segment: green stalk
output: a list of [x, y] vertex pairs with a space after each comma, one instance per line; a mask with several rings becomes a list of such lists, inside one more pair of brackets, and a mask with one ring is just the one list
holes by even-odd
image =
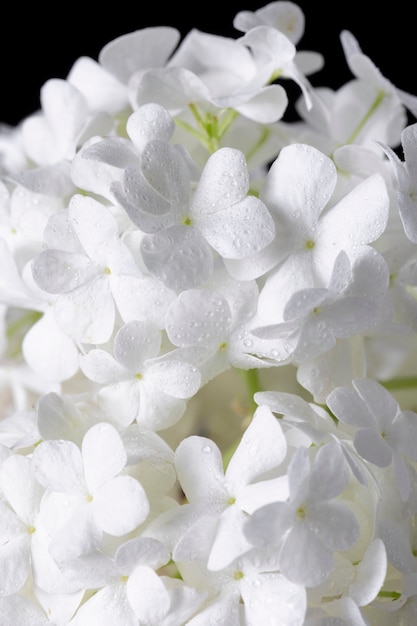
[[380, 384], [388, 390], [400, 390], [413, 389], [417, 387], [417, 377], [399, 377], [388, 381], [380, 382]]
[[399, 599], [401, 597], [401, 593], [393, 591], [381, 591], [378, 593], [378, 597], [383, 598], [385, 598], [395, 600]]
[[380, 105], [384, 99], [386, 94], [381, 90], [377, 95], [369, 110], [359, 123], [354, 131], [351, 135], [346, 142], [346, 144], [352, 144], [356, 139], [362, 129], [363, 129], [367, 122]]

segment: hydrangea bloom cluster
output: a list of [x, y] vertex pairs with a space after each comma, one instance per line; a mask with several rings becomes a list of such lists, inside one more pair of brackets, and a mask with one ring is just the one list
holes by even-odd
[[[0, 399], [0, 623], [4, 626], [385, 626], [417, 623], [417, 161], [417, 96], [404, 92], [381, 73], [350, 31], [339, 35], [351, 79], [338, 90], [314, 87], [311, 78], [326, 62], [320, 53], [299, 48], [306, 23], [298, 4], [279, 0], [235, 16], [235, 39], [193, 30], [182, 38], [174, 27], [147, 27], [119, 37], [103, 47], [97, 59], [78, 57], [66, 79], [49, 79], [41, 89], [39, 110], [14, 127], [0, 127]], [[298, 93], [293, 104], [285, 88], [291, 83]], [[295, 122], [286, 117], [291, 103], [298, 114]]]

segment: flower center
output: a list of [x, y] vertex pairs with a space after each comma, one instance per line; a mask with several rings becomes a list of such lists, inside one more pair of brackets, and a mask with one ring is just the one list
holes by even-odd
[[305, 506], [301, 506], [297, 508], [296, 513], [296, 517], [300, 519], [305, 519], [307, 515], [307, 510]]

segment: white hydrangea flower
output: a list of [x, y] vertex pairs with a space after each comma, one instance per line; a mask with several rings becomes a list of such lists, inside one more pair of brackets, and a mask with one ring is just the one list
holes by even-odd
[[33, 162], [40, 166], [47, 167], [63, 161], [72, 159], [78, 147], [90, 136], [102, 133], [108, 133], [112, 127], [113, 123], [112, 119], [103, 113], [91, 114], [86, 100], [81, 92], [66, 80], [62, 79], [48, 79], [41, 89], [41, 110], [24, 120], [22, 127], [22, 137], [26, 153]]
[[393, 83], [384, 76], [369, 57], [364, 54], [355, 36], [349, 31], [345, 29], [341, 32], [340, 37], [345, 57], [350, 69], [355, 76], [367, 82], [373, 87], [375, 92], [379, 91], [385, 97], [398, 99], [415, 115], [417, 112], [417, 96], [408, 93], [394, 86]]
[[417, 450], [414, 442], [417, 435], [417, 414], [412, 411], [401, 411], [398, 404], [392, 395], [379, 382], [365, 378], [352, 380], [352, 388], [336, 388], [328, 397], [326, 401], [329, 407], [338, 419], [356, 428], [353, 440], [356, 450], [366, 460], [380, 467], [386, 467], [392, 463], [394, 464], [398, 489], [404, 501], [408, 500], [411, 488], [411, 481], [414, 476], [408, 462], [417, 460]]
[[50, 440], [42, 442], [36, 447], [33, 454], [34, 474], [43, 487], [48, 491], [48, 497], [44, 499], [42, 518], [48, 521], [48, 529], [51, 534], [50, 553], [58, 562], [75, 559], [96, 549], [103, 537], [103, 533], [118, 537], [133, 531], [145, 520], [149, 512], [149, 504], [144, 490], [139, 482], [130, 476], [122, 473], [128, 458], [121, 438], [117, 430], [109, 424], [100, 423], [91, 427], [83, 437], [81, 451], [74, 442], [63, 440]]
[[[174, 292], [142, 273], [130, 251], [120, 238], [117, 222], [108, 208], [93, 198], [74, 195], [71, 200], [67, 211], [58, 213], [50, 219], [46, 231], [47, 248], [34, 258], [32, 265], [33, 277], [38, 286], [48, 293], [57, 294], [54, 309], [58, 324], [67, 335], [76, 341], [84, 343], [104, 343], [110, 339], [116, 322], [116, 308], [126, 322], [133, 317], [150, 320], [163, 327], [164, 308], [174, 297]], [[137, 291], [142, 288], [142, 298], [137, 298]], [[57, 247], [58, 232], [60, 241]]]
[[284, 502], [273, 502], [258, 509], [246, 522], [244, 532], [249, 541], [255, 546], [275, 548], [279, 550], [279, 567], [281, 572], [292, 581], [309, 587], [313, 587], [323, 582], [329, 575], [333, 566], [333, 551], [349, 549], [359, 537], [359, 525], [354, 515], [347, 506], [336, 499], [348, 485], [348, 475], [339, 445], [328, 443], [319, 449], [311, 465], [307, 448], [299, 447], [293, 455], [289, 465], [289, 499]]
[[[245, 432], [225, 471], [223, 470], [220, 450], [212, 440], [199, 436], [191, 436], [183, 440], [176, 449], [175, 462], [178, 478], [189, 504], [173, 508], [150, 525], [146, 532], [155, 537], [169, 537], [173, 547], [173, 558], [179, 562], [186, 562], [193, 559], [198, 552], [202, 534], [211, 537], [211, 546], [207, 556], [209, 570], [221, 570], [236, 558], [250, 549], [251, 545], [244, 536], [243, 527], [247, 514], [280, 494], [285, 498], [287, 491], [286, 479], [276, 472], [286, 453], [286, 445], [280, 425], [266, 407], [260, 407], [255, 413], [252, 421]], [[271, 478], [262, 480], [264, 475]]]
[[350, 255], [362, 246], [371, 244], [381, 236], [387, 224], [389, 200], [385, 182], [380, 174], [375, 174], [359, 184], [334, 205], [331, 201], [337, 182], [337, 172], [332, 160], [312, 146], [297, 143], [283, 148], [269, 170], [260, 193], [260, 197], [274, 217], [276, 234], [273, 241], [257, 254], [245, 259], [226, 259], [226, 266], [235, 277], [244, 280], [267, 274], [259, 299], [260, 314], [266, 322], [279, 320], [284, 304], [275, 294], [290, 294], [299, 289], [326, 285], [330, 277], [334, 262], [339, 252], [343, 250]]
[[[383, 256], [379, 257], [373, 249], [365, 248], [352, 263], [343, 249], [336, 258], [330, 279], [326, 287], [316, 287], [301, 289], [293, 293], [285, 304], [282, 323], [256, 327], [250, 331], [255, 336], [270, 340], [271, 346], [270, 357], [280, 361], [290, 360], [296, 363], [301, 363], [312, 360], [328, 352], [335, 346], [337, 341], [366, 332], [379, 316], [379, 312], [388, 284], [388, 272]], [[256, 339], [254, 349], [256, 352]]]
[[28, 580], [32, 579], [35, 585], [49, 593], [74, 593], [80, 588], [65, 579], [49, 552], [50, 539], [40, 511], [44, 489], [36, 479], [32, 459], [19, 454], [12, 454], [3, 461], [0, 470], [0, 485], [3, 496], [0, 505], [1, 531], [1, 596], [10, 596], [23, 589]]
[[417, 124], [411, 124], [402, 130], [401, 139], [401, 143], [404, 155], [404, 161], [402, 161], [394, 151], [389, 146], [383, 145], [386, 155], [387, 155], [395, 177], [395, 190], [398, 206], [399, 213], [406, 236], [415, 244], [417, 241], [417, 212], [415, 194], [415, 173], [417, 169], [417, 164], [416, 160], [417, 156], [415, 145], [417, 136]]
[[[210, 34], [193, 29], [185, 38], [165, 68], [144, 72], [131, 90], [130, 98], [133, 109], [149, 102], [155, 102], [162, 105], [174, 116], [187, 119], [190, 105], [202, 119], [221, 119], [226, 112], [226, 130], [237, 112], [251, 120], [264, 124], [274, 123], [282, 118], [289, 101], [283, 86], [269, 84], [273, 68], [272, 62], [265, 67], [246, 47], [246, 42]], [[295, 55], [295, 49], [286, 36], [271, 29], [280, 40], [281, 47]], [[231, 118], [227, 118], [227, 113], [231, 113]]]
[[184, 156], [176, 147], [162, 141], [150, 141], [142, 151], [140, 167], [126, 167], [123, 182], [113, 184], [113, 191], [118, 201], [138, 228], [146, 233], [140, 243], [143, 261], [150, 272], [177, 291], [199, 287], [210, 278], [214, 268], [215, 256], [227, 259], [240, 259], [256, 253], [264, 248], [273, 240], [275, 233], [273, 221], [266, 207], [259, 199], [247, 194], [249, 189], [249, 176], [244, 156], [239, 150], [228, 148], [220, 149], [209, 158], [193, 193], [190, 172]]
[[116, 334], [114, 341], [114, 356], [105, 350], [93, 349], [80, 357], [80, 365], [82, 370], [89, 379], [100, 384], [101, 388], [98, 393], [99, 402], [105, 412], [115, 417], [119, 425], [126, 426], [135, 421], [143, 427], [153, 430], [159, 430], [170, 426], [180, 419], [186, 407], [185, 400], [195, 394], [200, 387], [201, 377], [199, 370], [193, 365], [180, 359], [182, 354], [174, 352], [161, 354], [162, 337], [160, 330], [148, 322], [132, 321], [121, 327]]
[[203, 626], [208, 623], [225, 623], [235, 626], [240, 626], [242, 623], [255, 626], [260, 620], [264, 623], [284, 623], [290, 626], [303, 626], [307, 603], [307, 595], [304, 587], [288, 580], [278, 571], [276, 558], [268, 552], [254, 551], [234, 560], [231, 564], [214, 574], [205, 568], [204, 551], [205, 543], [203, 539], [200, 546], [201, 559], [185, 564], [180, 564], [181, 573], [185, 580], [193, 581], [197, 579], [206, 588], [210, 589], [210, 597], [200, 611], [187, 623], [191, 626]]
[[[40, 90], [40, 109], [15, 127], [0, 126], [0, 624], [34, 626], [260, 626], [389, 626], [416, 622], [417, 413], [415, 405], [417, 344], [417, 237], [414, 190], [417, 96], [400, 89], [379, 71], [348, 29], [340, 33], [340, 45], [353, 78], [335, 90], [309, 81], [326, 60], [320, 53], [298, 49], [306, 27], [304, 11], [294, 2], [275, 0], [258, 9], [238, 11], [233, 22], [238, 35], [229, 38], [193, 29], [183, 37], [171, 26], [146, 27], [118, 37], [103, 47], [97, 58], [77, 58], [66, 78], [50, 78]], [[280, 81], [289, 79], [300, 96], [293, 98]]]

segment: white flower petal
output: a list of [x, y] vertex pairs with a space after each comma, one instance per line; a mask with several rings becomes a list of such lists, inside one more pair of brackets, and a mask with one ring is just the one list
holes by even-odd
[[86, 484], [91, 493], [104, 486], [106, 482], [114, 477], [122, 470], [125, 465], [127, 458], [126, 452], [120, 434], [112, 424], [100, 423], [91, 427], [84, 436], [82, 444], [82, 452], [84, 467], [84, 472]]
[[299, 289], [289, 297], [284, 309], [284, 319], [287, 321], [300, 318], [309, 314], [315, 307], [319, 307], [329, 296], [329, 291], [325, 288], [315, 287], [317, 288], [305, 289]]
[[79, 367], [79, 353], [77, 348], [73, 341], [63, 333], [56, 323], [53, 307], [46, 310], [42, 318], [35, 324], [30, 329], [25, 336], [22, 345], [22, 352], [27, 363], [36, 372], [47, 379], [51, 381], [61, 382], [70, 378], [75, 375]]
[[170, 608], [170, 598], [161, 578], [149, 567], [143, 565], [136, 568], [129, 578], [126, 588], [127, 597], [140, 623], [148, 624], [157, 623], [164, 623], [164, 619]]
[[5, 546], [15, 537], [25, 535], [25, 523], [21, 520], [4, 499], [0, 501], [0, 522], [1, 520], [0, 530], [1, 546]]
[[[158, 195], [167, 201], [171, 206], [180, 207], [181, 210], [188, 205], [190, 190], [190, 174], [185, 160], [181, 152], [174, 146], [168, 143], [161, 141], [151, 141], [144, 148], [141, 159], [141, 170], [147, 182]], [[148, 209], [141, 199], [141, 204], [144, 210]]]
[[106, 385], [119, 382], [125, 379], [128, 373], [124, 367], [115, 360], [113, 356], [104, 350], [94, 348], [79, 357], [80, 365], [82, 371], [89, 379], [102, 385]]
[[63, 562], [77, 559], [82, 556], [96, 551], [102, 539], [103, 533], [100, 527], [94, 523], [92, 516], [91, 505], [85, 498], [82, 505], [77, 508], [71, 518], [58, 529], [53, 536], [49, 546], [49, 551], [53, 558], [62, 569]]
[[378, 535], [384, 544], [389, 562], [402, 573], [415, 573], [415, 557], [413, 553], [412, 547], [408, 530], [401, 524], [389, 518], [385, 518], [380, 520], [379, 524]]
[[[124, 210], [129, 218], [137, 227], [142, 233], [155, 233], [169, 226], [174, 220], [169, 202], [160, 196], [146, 181], [141, 171], [137, 166], [131, 167], [127, 166], [124, 171], [124, 176], [122, 182], [116, 180], [111, 183], [110, 188], [112, 195]], [[141, 199], [140, 205], [138, 205], [137, 197]]]
[[373, 416], [353, 389], [346, 387], [338, 387], [329, 394], [326, 400], [327, 405], [337, 418], [346, 423], [358, 427], [371, 427], [375, 425], [375, 420]]
[[398, 412], [398, 404], [396, 400], [378, 381], [367, 378], [358, 378], [353, 380], [353, 385], [362, 400], [369, 409], [374, 417], [375, 421], [382, 429], [390, 426]]
[[[34, 592], [38, 599], [41, 597], [46, 600], [46, 606], [48, 606], [47, 596], [50, 595], [50, 608], [52, 613], [52, 605], [56, 603], [55, 609], [58, 613], [62, 611], [63, 618], [67, 609], [71, 614], [78, 605], [81, 599], [80, 594], [82, 584], [80, 580], [69, 580], [50, 553], [49, 549], [50, 537], [47, 533], [42, 519], [38, 516], [36, 523], [36, 531], [31, 536], [31, 551], [32, 573], [34, 583]], [[59, 526], [55, 517], [55, 529]]]
[[189, 502], [199, 501], [215, 493], [225, 493], [224, 486], [224, 477], [222, 457], [220, 451], [215, 443], [207, 438], [193, 435], [185, 439], [180, 443], [175, 452], [175, 460], [178, 478]]
[[0, 598], [0, 615], [1, 619], [4, 624], [29, 624], [32, 626], [47, 626], [47, 624], [44, 612], [40, 609], [36, 603], [26, 598], [20, 594], [15, 594], [4, 598]]
[[250, 577], [243, 577], [241, 584], [241, 593], [244, 604], [245, 622], [248, 626], [256, 626], [260, 623], [266, 624], [278, 622], [287, 626], [302, 626], [304, 623], [307, 605], [307, 599], [306, 592], [303, 586], [292, 583], [279, 573], [273, 573], [266, 576], [260, 575], [254, 579]]
[[110, 291], [109, 281], [104, 275], [85, 286], [75, 290], [70, 293], [60, 295], [55, 303], [55, 311], [57, 323], [67, 335], [76, 341], [89, 344], [101, 344], [109, 340], [113, 331], [115, 319], [115, 304]]
[[257, 478], [279, 466], [285, 458], [287, 450], [287, 443], [283, 432], [278, 420], [266, 406], [261, 406], [255, 411], [252, 421], [245, 431], [228, 465], [226, 472], [226, 480], [237, 486], [255, 482]]
[[80, 607], [71, 622], [73, 626], [112, 626], [119, 624], [125, 626], [137, 626], [137, 620], [127, 599], [124, 584], [120, 583], [106, 586], [99, 590], [84, 603]]
[[217, 291], [206, 289], [189, 289], [182, 292], [168, 309], [166, 317], [166, 328], [169, 339], [175, 345], [179, 346], [202, 345], [206, 346], [220, 344], [229, 328], [231, 323], [231, 312], [230, 307], [225, 297]]
[[319, 236], [321, 242], [325, 242], [324, 255], [333, 248], [338, 251], [342, 249], [348, 250], [360, 246], [372, 243], [380, 237], [386, 228], [388, 217], [389, 197], [385, 181], [380, 174], [374, 174], [356, 186], [343, 198], [324, 215], [320, 221]]
[[22, 589], [29, 575], [30, 569], [30, 538], [28, 534], [23, 531], [21, 534], [12, 538], [6, 543], [0, 546], [0, 587], [2, 596], [15, 594]]
[[[71, 166], [68, 161], [62, 161], [57, 163], [33, 168], [16, 173], [12, 178], [16, 182], [26, 189], [37, 193], [41, 199], [44, 196], [52, 196], [47, 200], [51, 201], [51, 197], [63, 198], [76, 192], [76, 188], [70, 176]], [[25, 226], [28, 229], [29, 223]], [[34, 231], [31, 232], [33, 237]], [[30, 230], [26, 231], [30, 234]]]
[[143, 385], [141, 381], [131, 375], [128, 379], [119, 381], [102, 387], [99, 391], [98, 396], [99, 404], [103, 411], [119, 426], [125, 427], [132, 423], [137, 418], [143, 402]]
[[247, 118], [261, 124], [272, 124], [280, 120], [285, 112], [289, 103], [287, 93], [281, 85], [269, 85], [262, 88], [253, 95], [248, 95], [241, 103], [242, 97], [236, 102], [236, 98], [218, 98], [214, 100], [217, 105], [221, 106], [229, 101], [234, 104], [234, 108]]
[[146, 235], [143, 239], [141, 245], [141, 251], [144, 263], [149, 271], [161, 280], [170, 288], [176, 291], [180, 291], [200, 286], [210, 277], [213, 267], [213, 252], [198, 230], [191, 226], [175, 226], [153, 235]]
[[176, 626], [180, 623], [186, 623], [189, 618], [197, 613], [199, 609], [204, 603], [207, 597], [207, 590], [201, 590], [195, 587], [186, 585], [180, 580], [171, 577], [169, 578], [165, 577], [164, 583], [167, 588], [170, 595], [170, 600], [171, 604], [169, 613], [165, 619], [165, 626]]
[[207, 564], [208, 569], [215, 571], [221, 570], [227, 566], [240, 556], [249, 551], [252, 547], [251, 543], [243, 532], [243, 527], [247, 517], [246, 513], [241, 510], [237, 504], [227, 507], [218, 520], [215, 537]]
[[152, 102], [161, 105], [170, 112], [171, 115], [175, 116], [188, 107], [190, 103], [194, 103], [200, 101], [206, 103], [210, 101], [210, 94], [209, 90], [203, 81], [194, 73], [186, 68], [168, 67], [162, 69], [150, 70], [142, 75], [133, 96], [133, 100], [137, 107]]
[[159, 360], [154, 360], [148, 364], [145, 375], [145, 384], [161, 390], [164, 393], [175, 398], [186, 399], [195, 395], [200, 388], [201, 376], [199, 370], [190, 364], [175, 360], [165, 360], [163, 357]]
[[105, 484], [95, 496], [92, 504], [94, 512], [93, 514], [97, 524], [104, 532], [113, 536], [121, 536], [131, 532], [146, 520], [149, 510], [149, 504], [144, 490], [138, 481], [130, 476], [118, 476]]
[[154, 357], [158, 356], [160, 349], [162, 340], [160, 331], [155, 327], [147, 322], [137, 320], [129, 322], [120, 328], [116, 335], [114, 342], [114, 354], [119, 363], [133, 374], [142, 370], [145, 361]]
[[115, 560], [120, 570], [130, 575], [138, 565], [145, 565], [153, 569], [157, 569], [168, 563], [170, 559], [170, 552], [164, 544], [150, 537], [143, 537], [141, 536], [127, 541], [120, 546], [116, 551]]
[[[198, 561], [206, 562], [210, 553], [217, 530], [219, 520], [217, 514], [211, 514], [209, 506], [191, 506], [187, 512], [195, 515], [186, 519], [187, 525], [186, 529], [178, 533], [179, 538], [174, 547], [172, 553], [173, 560], [178, 563], [186, 563]], [[180, 518], [180, 522], [185, 521]]]
[[139, 277], [135, 276], [118, 275], [111, 277], [111, 287], [113, 296], [117, 307], [124, 322], [129, 322], [135, 320], [140, 320], [149, 321], [161, 330], [165, 328], [165, 314], [170, 304], [174, 301], [176, 296], [175, 291], [166, 286], [163, 282], [152, 276]]
[[210, 156], [201, 175], [198, 186], [194, 193], [191, 205], [192, 214], [197, 217], [201, 215], [216, 213], [229, 207], [243, 200], [249, 189], [249, 175], [244, 154], [239, 150], [231, 148], [221, 148]]
[[354, 436], [354, 444], [357, 451], [364, 459], [380, 467], [387, 467], [391, 464], [393, 457], [392, 451], [389, 445], [382, 437], [375, 428], [364, 428], [357, 431]]
[[139, 70], [163, 66], [179, 41], [180, 33], [174, 28], [162, 26], [145, 28], [118, 37], [106, 44], [101, 50], [99, 56], [99, 62], [106, 70], [118, 78], [122, 83], [127, 84], [132, 75]]
[[303, 524], [299, 524], [294, 526], [289, 532], [282, 547], [279, 560], [281, 573], [293, 582], [308, 587], [314, 587], [324, 582], [331, 572], [333, 565], [333, 552], [320, 541], [314, 540], [311, 531]]
[[101, 265], [106, 266], [109, 255], [109, 251], [114, 247], [118, 239], [118, 233], [117, 224], [113, 216], [105, 206], [93, 198], [77, 194], [71, 197], [68, 209], [74, 230], [78, 237], [80, 242], [90, 259]]
[[112, 203], [114, 202], [114, 196], [112, 193], [112, 186], [117, 184], [123, 177], [123, 169], [117, 169], [117, 165], [122, 163], [125, 164], [128, 159], [129, 154], [125, 145], [122, 141], [116, 142], [114, 138], [108, 139], [95, 138], [85, 143], [76, 154], [71, 163], [71, 178], [78, 188], [94, 193]]
[[85, 490], [84, 476], [81, 452], [75, 444], [69, 441], [61, 440], [42, 441], [36, 448], [33, 453], [34, 474], [37, 479], [43, 486], [53, 491], [66, 492], [76, 492]]
[[257, 510], [248, 518], [244, 528], [244, 533], [253, 546], [260, 547], [279, 546], [285, 533], [290, 529], [294, 521], [294, 514], [290, 507], [280, 502], [273, 502], [263, 506]]
[[35, 257], [32, 263], [33, 278], [38, 286], [45, 291], [52, 294], [57, 294], [68, 293], [86, 284], [98, 276], [101, 269], [86, 256], [82, 254], [70, 253], [60, 250], [46, 250]]
[[340, 446], [334, 443], [329, 443], [320, 448], [315, 458], [311, 474], [309, 480], [309, 492], [314, 502], [318, 502], [328, 500], [337, 496], [344, 490], [348, 483], [349, 477], [348, 471], [344, 463], [344, 458]]
[[334, 164], [329, 158], [312, 146], [301, 144], [294, 144], [283, 147], [279, 156], [272, 165], [265, 180], [262, 191], [261, 198], [272, 213], [281, 216], [284, 222], [291, 221], [300, 228], [310, 230], [315, 228], [320, 214], [332, 195], [336, 184], [337, 176]]
[[166, 394], [160, 390], [153, 384], [149, 386], [145, 384], [141, 387], [141, 392], [139, 410], [136, 416], [136, 422], [143, 428], [154, 431], [157, 431], [165, 429], [176, 424], [183, 415], [187, 407], [186, 399], [176, 398]]
[[209, 624], [226, 624], [229, 626], [240, 626], [241, 622], [240, 608], [238, 603], [231, 594], [220, 594], [216, 599], [211, 602], [187, 622], [187, 626], [206, 626]]
[[35, 478], [31, 459], [27, 457], [19, 455], [12, 455], [3, 462], [0, 472], [0, 482], [3, 493], [9, 503], [22, 521], [28, 525], [32, 524], [38, 512], [42, 495], [44, 490]]
[[[284, 313], [286, 301], [292, 294], [300, 290], [309, 289], [313, 288], [315, 283], [314, 268], [311, 252], [306, 250], [294, 252], [281, 264], [274, 270], [268, 274], [265, 283], [260, 292], [258, 304], [260, 321], [272, 324], [282, 321]], [[280, 296], [285, 293], [285, 297]]]
[[96, 61], [89, 57], [80, 56], [73, 64], [67, 77], [68, 81], [84, 94], [89, 106], [92, 111], [106, 111], [112, 114], [116, 114], [128, 107], [128, 100], [126, 87], [119, 82], [115, 77], [110, 74]]
[[273, 241], [275, 234], [275, 226], [271, 216], [263, 203], [253, 196], [249, 196], [243, 200], [212, 214], [206, 215], [198, 220], [198, 224], [200, 231], [211, 246], [224, 258], [237, 259], [254, 255]]
[[355, 579], [349, 587], [349, 596], [355, 601], [358, 606], [365, 606], [374, 600], [383, 586], [387, 569], [387, 558], [385, 545], [381, 539], [377, 538], [371, 542], [362, 559], [356, 567], [356, 574]]
[[346, 550], [354, 545], [359, 537], [359, 525], [353, 513], [343, 503], [336, 501], [330, 502], [323, 502], [316, 508], [308, 512], [306, 522], [312, 533], [317, 535], [323, 543], [334, 550]]
[[79, 433], [83, 432], [82, 427], [83, 417], [70, 399], [62, 396], [55, 392], [50, 392], [42, 396], [38, 401], [37, 414], [37, 423], [40, 434], [43, 440], [52, 439], [65, 439], [77, 443], [79, 439]]
[[129, 117], [126, 124], [126, 131], [139, 152], [141, 152], [149, 141], [157, 139], [163, 142], [169, 142], [175, 130], [175, 124], [173, 118], [164, 108], [157, 104], [149, 103], [140, 107], [133, 113]]

